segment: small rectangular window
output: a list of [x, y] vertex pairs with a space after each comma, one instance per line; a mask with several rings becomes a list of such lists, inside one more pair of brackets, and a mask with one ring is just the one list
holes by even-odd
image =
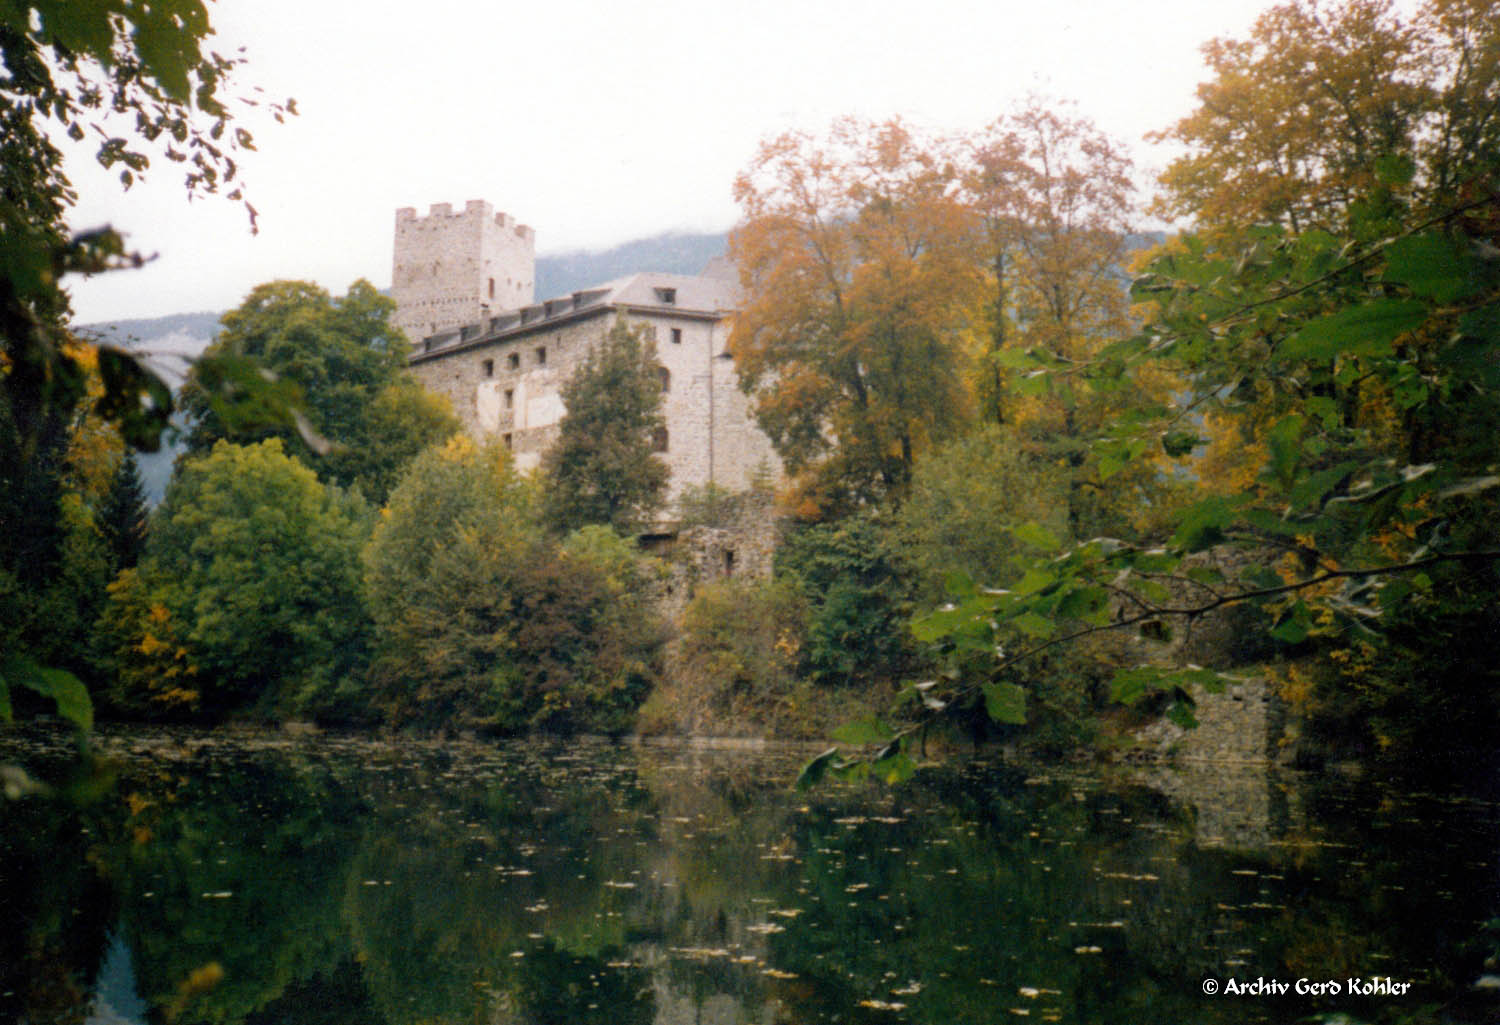
[[538, 347], [535, 351], [537, 365], [546, 365], [547, 359], [547, 351], [545, 347]]
[[507, 363], [509, 370], [518, 370], [520, 366], [520, 357], [519, 353], [511, 353], [508, 357]]
[[675, 304], [676, 300], [676, 288], [661, 287], [654, 290], [659, 302], [666, 304]]
[[511, 388], [504, 391], [504, 407], [507, 409], [512, 409], [514, 405], [514, 392]]
[[488, 279], [488, 296], [490, 299], [494, 299], [496, 290], [495, 279], [492, 277]]
[[507, 450], [512, 449], [512, 434], [506, 433], [502, 437], [503, 443]]
[[494, 377], [494, 361], [491, 359], [487, 359], [483, 361], [483, 371], [484, 377], [489, 378]]
[[671, 329], [671, 342], [674, 344], [682, 344], [682, 329], [675, 327]]

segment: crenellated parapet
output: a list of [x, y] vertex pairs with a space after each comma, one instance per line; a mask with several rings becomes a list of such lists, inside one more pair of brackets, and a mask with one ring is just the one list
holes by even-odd
[[395, 321], [412, 341], [487, 317], [492, 312], [529, 305], [534, 299], [535, 235], [533, 229], [483, 200], [470, 200], [457, 213], [449, 202], [432, 204], [427, 215], [420, 217], [413, 206], [396, 210], [392, 286], [392, 296], [399, 306]]

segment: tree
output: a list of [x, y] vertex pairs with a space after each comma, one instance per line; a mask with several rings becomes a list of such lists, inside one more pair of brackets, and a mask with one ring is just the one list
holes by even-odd
[[[1171, 240], [1136, 279], [1132, 297], [1145, 307], [1145, 329], [1105, 346], [1082, 368], [1038, 368], [1114, 387], [1162, 374], [1180, 386], [1131, 411], [1090, 453], [1105, 487], [1132, 464], [1153, 463], [1194, 488], [1194, 498], [1143, 537], [1072, 540], [1036, 521], [1011, 528], [1025, 550], [1004, 590], [955, 573], [948, 604], [913, 621], [914, 636], [936, 646], [947, 672], [916, 694], [933, 715], [961, 714], [978, 707], [1000, 723], [1027, 721], [1027, 667], [1087, 640], [1128, 631], [1137, 655], [1116, 667], [1109, 691], [1116, 701], [1154, 706], [1182, 725], [1193, 724], [1194, 694], [1223, 687], [1219, 670], [1182, 664], [1168, 643], [1226, 608], [1256, 608], [1260, 647], [1291, 660], [1289, 697], [1334, 723], [1355, 752], [1384, 753], [1409, 769], [1449, 753], [1494, 755], [1469, 722], [1493, 722], [1500, 709], [1500, 677], [1475, 640], [1493, 632], [1500, 549], [1493, 437], [1500, 428], [1500, 378], [1492, 355], [1500, 338], [1500, 150], [1484, 140], [1494, 108], [1475, 103], [1451, 133], [1483, 144], [1472, 152], [1443, 151], [1449, 170], [1439, 174], [1423, 118], [1387, 152], [1345, 146], [1311, 168], [1313, 189], [1232, 209], [1213, 191], [1193, 200], [1206, 232]], [[1454, 94], [1448, 65], [1431, 62], [1415, 84], [1402, 78], [1410, 64], [1377, 62], [1365, 88], [1374, 98]], [[1320, 42], [1296, 68], [1311, 92], [1343, 73], [1344, 50]], [[899, 777], [919, 725], [879, 737], [877, 771]], [[1462, 78], [1464, 95], [1496, 97], [1495, 67], [1476, 51]], [[1476, 35], [1488, 30], [1470, 5], [1433, 3], [1417, 25], [1447, 16]], [[1313, 95], [1286, 120], [1287, 138], [1310, 139], [1324, 129]], [[1213, 84], [1254, 92], [1278, 80], [1245, 63]], [[1355, 14], [1381, 15], [1381, 4], [1339, 7], [1342, 32]], [[1269, 23], [1305, 16], [1312, 6], [1278, 7]], [[1184, 160], [1227, 159], [1211, 142]], [[811, 767], [811, 777], [846, 760], [833, 752]]]
[[[389, 320], [395, 304], [361, 279], [338, 300], [311, 282], [279, 281], [257, 286], [240, 306], [224, 316], [222, 330], [183, 388], [183, 406], [195, 419], [188, 441], [189, 452], [205, 452], [221, 440], [249, 443], [271, 437], [280, 438], [287, 451], [313, 468], [323, 480], [348, 488], [359, 488], [372, 502], [383, 503], [404, 465], [424, 448], [454, 434], [461, 426], [442, 400], [426, 392], [404, 372], [410, 346]], [[246, 373], [273, 375], [285, 403], [299, 410], [289, 423], [281, 405], [238, 403], [239, 382]]]
[[480, 448], [463, 435], [418, 457], [394, 492], [365, 555], [366, 587], [377, 630], [378, 657], [371, 673], [378, 712], [390, 724], [513, 732], [528, 729], [623, 731], [655, 677], [661, 633], [649, 604], [649, 574], [630, 544], [600, 525], [585, 528], [558, 545], [541, 529], [534, 485], [515, 474], [503, 448]]
[[934, 603], [944, 600], [943, 582], [951, 573], [964, 572], [997, 585], [1009, 582], [1015, 556], [1024, 549], [1011, 532], [1018, 523], [1039, 522], [1062, 537], [1068, 535], [1069, 475], [1064, 469], [1030, 451], [1013, 428], [988, 424], [931, 452], [917, 463], [909, 496], [894, 518], [890, 544], [914, 578], [919, 601]]
[[1062, 104], [1033, 97], [971, 140], [972, 164], [965, 182], [966, 196], [982, 220], [994, 292], [989, 345], [980, 366], [979, 389], [988, 419], [1014, 427], [1017, 442], [1042, 461], [1067, 468], [1069, 479], [1067, 531], [1075, 536], [1129, 531], [1131, 518], [1161, 501], [1150, 466], [1116, 480], [1106, 499], [1091, 446], [1096, 439], [1117, 430], [1123, 417], [1176, 385], [1171, 380], [1145, 375], [1127, 380], [1082, 373], [1104, 346], [1135, 329], [1128, 289], [1128, 268], [1139, 244], [1131, 229], [1137, 209], [1130, 160], [1123, 145]]
[[[188, 460], [174, 478], [156, 518], [146, 556], [123, 591], [117, 588], [103, 626], [122, 642], [116, 647], [128, 703], [145, 710], [167, 696], [160, 688], [192, 692], [171, 697], [211, 718], [246, 712], [263, 716], [322, 714], [336, 716], [347, 711], [367, 659], [368, 629], [361, 594], [359, 555], [369, 531], [369, 511], [361, 500], [320, 483], [311, 470], [285, 455], [279, 438], [248, 447], [219, 442], [209, 454]], [[173, 677], [158, 672], [163, 658], [194, 667]], [[172, 680], [189, 676], [197, 682], [181, 688]]]
[[[103, 391], [91, 405], [136, 447], [155, 449], [173, 407], [169, 387], [130, 354], [114, 347], [81, 345], [66, 330], [70, 304], [62, 283], [67, 273], [92, 273], [138, 265], [143, 258], [127, 252], [119, 235], [108, 228], [71, 236], [65, 218], [76, 197], [53, 139], [62, 133], [77, 141], [98, 136], [97, 159], [106, 167], [119, 167], [122, 184], [129, 188], [158, 156], [182, 165], [189, 196], [228, 189], [230, 198], [240, 200], [235, 155], [254, 146], [249, 131], [234, 122], [237, 108], [255, 104], [233, 98], [233, 78], [242, 62], [204, 48], [212, 30], [202, 0], [165, 0], [147, 7], [114, 2], [84, 5], [38, 0], [7, 5], [0, 15], [0, 245], [0, 496], [0, 592], [23, 608], [35, 608], [35, 573], [46, 577], [57, 566], [63, 541], [59, 460], [68, 426], [84, 401], [90, 363], [97, 363]], [[10, 719], [9, 685], [20, 683], [57, 699], [59, 710], [83, 723], [88, 702], [77, 679], [36, 663], [37, 646], [20, 632], [7, 628], [0, 642], [0, 719]], [[290, 101], [269, 106], [275, 118], [295, 111]]]
[[744, 390], [755, 395], [756, 416], [792, 473], [799, 475], [805, 513], [850, 508], [862, 501], [904, 491], [917, 452], [952, 435], [969, 421], [970, 401], [964, 385], [980, 320], [982, 276], [974, 260], [972, 211], [956, 196], [953, 165], [942, 152], [896, 121], [875, 125], [846, 120], [836, 123], [825, 141], [794, 132], [763, 143], [748, 169], [736, 179], [735, 194], [743, 215], [729, 242], [747, 294], [729, 339]]
[[[69, 272], [96, 272], [142, 262], [126, 252], [118, 234], [107, 228], [75, 237], [69, 236], [64, 219], [76, 196], [52, 133], [82, 141], [92, 133], [100, 139], [96, 158], [106, 167], [121, 167], [120, 180], [127, 188], [146, 173], [154, 155], [181, 165], [189, 196], [228, 189], [229, 198], [242, 201], [234, 155], [254, 146], [250, 131], [234, 123], [235, 107], [253, 107], [258, 102], [232, 97], [233, 77], [243, 62], [204, 48], [212, 29], [202, 0], [166, 0], [147, 9], [116, 3], [84, 5], [32, 1], [8, 7], [0, 18], [0, 59], [8, 72], [0, 86], [0, 332], [9, 368], [3, 386], [22, 460], [32, 451], [51, 411], [70, 408], [82, 398], [83, 370], [67, 347], [68, 300], [60, 281]], [[106, 388], [101, 403], [133, 444], [153, 448], [171, 410], [170, 392], [160, 380], [122, 350], [101, 346], [100, 362]], [[106, 119], [111, 113], [135, 118], [130, 130], [119, 132]], [[296, 109], [289, 101], [269, 106], [277, 120]]]
[[[1423, 209], [1442, 209], [1500, 142], [1500, 34], [1490, 5], [1479, 0], [1427, 0], [1408, 21], [1392, 0], [1297, 0], [1265, 11], [1246, 40], [1215, 39], [1203, 48], [1214, 77], [1198, 87], [1200, 108], [1157, 137], [1185, 144], [1190, 151], [1169, 164], [1156, 209], [1168, 217], [1190, 216], [1204, 227], [1236, 228], [1265, 220], [1297, 233], [1311, 229], [1343, 232], [1355, 201], [1369, 202], [1393, 187]], [[1402, 165], [1411, 171], [1399, 184], [1388, 171]]]
[[125, 452], [97, 511], [96, 517], [100, 533], [111, 555], [111, 561], [115, 569], [127, 569], [137, 565], [144, 551], [148, 533], [147, 526], [148, 514], [144, 487], [135, 458], [131, 453]]
[[559, 534], [590, 524], [608, 525], [624, 535], [644, 529], [661, 504], [670, 472], [655, 454], [654, 436], [664, 425], [660, 414], [661, 390], [653, 344], [621, 318], [591, 351], [560, 391], [567, 412], [559, 426], [559, 436], [542, 460], [545, 477], [544, 518]]

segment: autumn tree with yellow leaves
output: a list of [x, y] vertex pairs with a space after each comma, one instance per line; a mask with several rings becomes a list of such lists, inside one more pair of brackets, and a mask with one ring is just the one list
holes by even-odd
[[739, 265], [747, 293], [729, 342], [744, 387], [756, 396], [756, 415], [797, 480], [802, 512], [811, 515], [902, 492], [920, 451], [960, 431], [971, 419], [967, 386], [975, 340], [983, 329], [983, 274], [975, 259], [975, 214], [957, 192], [957, 167], [938, 145], [897, 120], [876, 125], [847, 119], [837, 122], [825, 139], [792, 132], [765, 142], [734, 186], [743, 217], [731, 237], [731, 255]]

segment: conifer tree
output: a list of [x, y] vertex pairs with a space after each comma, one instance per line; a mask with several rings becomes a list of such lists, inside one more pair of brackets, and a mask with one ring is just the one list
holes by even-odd
[[621, 318], [562, 388], [562, 397], [567, 411], [560, 425], [560, 434], [542, 463], [548, 480], [544, 507], [548, 525], [563, 533], [591, 524], [608, 525], [627, 536], [642, 529], [662, 503], [669, 473], [667, 466], [654, 453], [660, 446], [664, 424], [660, 413], [661, 393], [654, 346]]
[[133, 453], [127, 452], [121, 460], [97, 511], [96, 519], [97, 525], [108, 547], [113, 572], [134, 567], [139, 561], [146, 544], [148, 512], [144, 485]]

